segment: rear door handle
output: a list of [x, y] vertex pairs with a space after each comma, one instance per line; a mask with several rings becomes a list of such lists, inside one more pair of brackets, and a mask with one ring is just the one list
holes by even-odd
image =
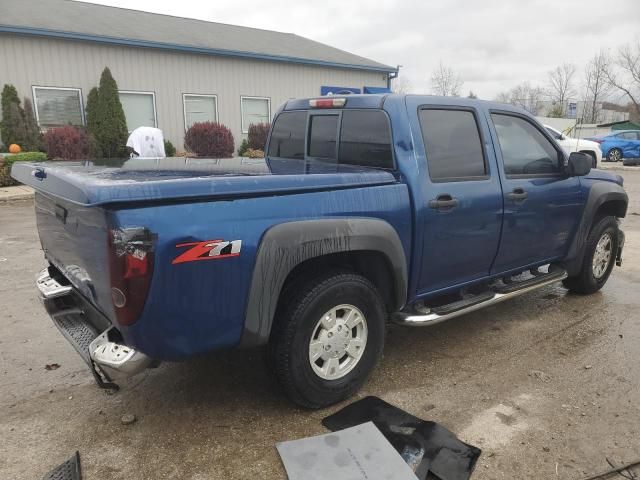
[[428, 204], [429, 208], [440, 210], [449, 210], [454, 208], [458, 206], [459, 202], [457, 199], [448, 194], [441, 194], [436, 199], [430, 200]]
[[528, 193], [521, 188], [517, 188], [507, 195], [508, 198], [517, 202], [526, 200], [528, 196]]

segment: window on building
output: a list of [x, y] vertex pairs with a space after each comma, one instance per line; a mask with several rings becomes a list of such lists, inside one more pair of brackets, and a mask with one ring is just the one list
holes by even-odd
[[269, 143], [268, 156], [274, 157], [296, 159], [304, 159], [304, 151], [307, 111], [294, 111], [292, 112], [284, 112], [279, 115], [276, 120], [273, 127]]
[[550, 141], [530, 122], [522, 118], [510, 115], [498, 114], [491, 115], [497, 133], [503, 160], [506, 175], [556, 174], [561, 171], [560, 153], [554, 147]]
[[368, 166], [383, 168], [393, 168], [393, 159], [391, 147], [391, 134], [388, 121], [385, 113], [381, 111], [353, 111], [345, 110], [342, 116], [339, 158], [339, 163]]
[[482, 144], [475, 116], [471, 111], [459, 110], [431, 109], [422, 109], [419, 114], [422, 134], [426, 152], [429, 174], [431, 179], [441, 181], [479, 177], [484, 177], [487, 173]]
[[249, 126], [252, 124], [269, 123], [271, 118], [270, 109], [270, 99], [261, 97], [241, 97], [242, 129], [242, 133], [248, 133]]
[[311, 115], [309, 121], [309, 142], [308, 153], [310, 157], [329, 159], [336, 159], [337, 130], [339, 119], [339, 115]]
[[185, 129], [189, 129], [194, 123], [207, 122], [217, 122], [217, 99], [216, 95], [206, 95], [184, 94], [183, 97], [184, 115], [185, 121]]
[[128, 131], [130, 132], [137, 128], [142, 126], [153, 127], [157, 127], [155, 103], [155, 94], [152, 92], [142, 92], [120, 91], [119, 96], [125, 115]]
[[84, 124], [81, 89], [70, 88], [33, 87], [34, 102], [38, 124], [43, 128], [70, 125], [80, 126]]

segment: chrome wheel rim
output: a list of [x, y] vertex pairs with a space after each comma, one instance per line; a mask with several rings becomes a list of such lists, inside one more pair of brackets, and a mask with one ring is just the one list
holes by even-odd
[[344, 304], [335, 307], [325, 313], [319, 320], [314, 328], [309, 345], [309, 361], [314, 373], [324, 380], [336, 380], [343, 377], [353, 370], [362, 358], [366, 347], [368, 329], [366, 319], [362, 312], [353, 305]]
[[599, 239], [593, 256], [592, 267], [593, 274], [596, 279], [602, 278], [606, 272], [612, 259], [612, 251], [613, 243], [611, 233], [605, 233]]
[[609, 160], [612, 161], [617, 162], [619, 161], [621, 157], [621, 153], [620, 150], [616, 149], [614, 149], [609, 152]]

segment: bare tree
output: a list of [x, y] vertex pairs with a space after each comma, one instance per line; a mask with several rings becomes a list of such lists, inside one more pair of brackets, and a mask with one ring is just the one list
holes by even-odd
[[550, 98], [555, 104], [554, 112], [563, 117], [566, 113], [567, 103], [569, 99], [573, 98], [576, 94], [573, 83], [573, 79], [576, 69], [575, 65], [568, 63], [563, 63], [548, 73], [548, 87], [547, 92]]
[[407, 77], [398, 77], [393, 80], [391, 89], [393, 93], [402, 94], [406, 94], [412, 92], [412, 87], [411, 83]]
[[458, 74], [450, 67], [444, 65], [442, 61], [440, 61], [439, 65], [433, 72], [430, 80], [433, 93], [437, 95], [446, 96], [459, 96], [463, 82]]
[[497, 95], [495, 100], [498, 102], [514, 105], [522, 108], [528, 111], [533, 115], [537, 115], [539, 111], [544, 93], [543, 89], [537, 86], [531, 86], [529, 82], [523, 82], [506, 92], [502, 92]]
[[615, 62], [621, 71], [621, 75], [611, 69], [606, 69], [606, 77], [609, 84], [624, 93], [630, 100], [637, 114], [640, 114], [640, 39], [634, 45], [630, 44], [625, 45], [619, 48]]
[[606, 99], [611, 92], [612, 88], [609, 78], [609, 72], [611, 68], [611, 61], [609, 56], [605, 51], [601, 51], [590, 60], [585, 69], [585, 106], [583, 112], [583, 121], [586, 123], [597, 123], [600, 115], [602, 102]]

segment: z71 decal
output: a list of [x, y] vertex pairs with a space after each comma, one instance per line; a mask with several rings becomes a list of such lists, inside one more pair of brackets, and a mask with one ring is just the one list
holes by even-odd
[[178, 248], [190, 247], [173, 260], [172, 264], [176, 264], [201, 260], [209, 260], [226, 258], [240, 256], [242, 240], [229, 241], [221, 240], [207, 240], [207, 241], [184, 243], [175, 245]]

